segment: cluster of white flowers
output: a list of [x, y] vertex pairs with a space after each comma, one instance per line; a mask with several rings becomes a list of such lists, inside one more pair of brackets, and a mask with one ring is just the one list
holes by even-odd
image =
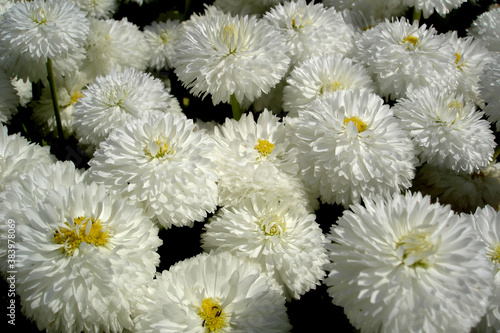
[[[183, 15], [178, 4], [162, 4], [170, 10], [142, 24], [120, 12], [122, 6], [145, 12], [154, 0], [7, 0], [0, 5], [0, 274], [4, 279], [14, 270], [23, 315], [46, 332], [287, 332], [293, 330], [288, 305], [302, 302], [308, 293], [323, 292], [330, 305], [341, 306], [351, 325], [362, 332], [491, 332], [500, 330], [500, 168], [497, 146], [500, 118], [500, 7], [485, 8], [461, 32], [432, 26], [432, 19], [458, 12], [461, 6], [481, 6], [464, 0], [314, 0], [215, 0], [191, 13], [188, 0]], [[161, 245], [180, 244], [186, 240], [169, 238], [173, 230], [179, 229], [198, 230], [196, 254], [166, 266]], [[335, 207], [337, 215], [325, 217], [319, 214], [324, 206]]]

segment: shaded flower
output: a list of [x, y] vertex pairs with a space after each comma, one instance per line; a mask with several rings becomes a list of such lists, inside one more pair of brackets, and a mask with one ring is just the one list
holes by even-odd
[[165, 22], [154, 22], [150, 25], [144, 26], [144, 36], [150, 51], [149, 66], [157, 70], [168, 69], [173, 68], [172, 61], [175, 50], [176, 44], [181, 32], [180, 31], [181, 26], [179, 20], [168, 20]]
[[481, 14], [473, 21], [471, 25], [467, 30], [468, 35], [485, 42], [486, 46], [490, 51], [495, 52], [500, 52], [500, 7], [494, 5], [491, 9]]
[[16, 112], [17, 114], [17, 107], [19, 104], [19, 98], [10, 78], [4, 71], [0, 70], [0, 89], [1, 93], [0, 98], [0, 122], [7, 123]]
[[423, 18], [427, 18], [435, 12], [443, 17], [447, 14], [453, 9], [460, 7], [464, 2], [467, 2], [467, 0], [401, 0], [405, 5], [409, 7], [413, 7], [415, 11], [422, 11]]

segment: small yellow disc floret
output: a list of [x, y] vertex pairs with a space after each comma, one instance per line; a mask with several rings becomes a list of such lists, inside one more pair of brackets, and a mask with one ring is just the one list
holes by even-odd
[[262, 158], [263, 157], [268, 157], [272, 152], [275, 146], [274, 144], [266, 140], [260, 139], [258, 140], [258, 144], [253, 148], [258, 151]]
[[53, 239], [55, 244], [63, 244], [63, 250], [68, 256], [72, 256], [77, 248], [79, 248], [80, 244], [84, 242], [88, 244], [92, 244], [95, 246], [105, 246], [109, 239], [109, 234], [103, 227], [100, 220], [95, 221], [95, 218], [79, 217], [74, 219], [73, 225], [65, 223], [69, 228], [59, 228], [55, 233]]
[[346, 125], [350, 122], [353, 122], [356, 126], [358, 130], [358, 133], [360, 133], [366, 130], [367, 126], [362, 120], [356, 117], [348, 117], [344, 119], [344, 125]]
[[203, 320], [202, 326], [204, 327], [207, 333], [214, 332], [219, 332], [219, 330], [227, 325], [226, 320], [226, 315], [223, 311], [219, 301], [215, 299], [209, 298], [205, 298], [202, 302], [201, 306], [198, 310], [198, 314]]

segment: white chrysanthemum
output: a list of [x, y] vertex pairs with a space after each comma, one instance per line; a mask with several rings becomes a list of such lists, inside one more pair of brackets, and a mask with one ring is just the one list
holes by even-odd
[[[75, 104], [78, 102], [79, 98], [83, 96], [82, 91], [86, 84], [90, 83], [85, 74], [76, 70], [72, 75], [56, 79], [56, 85], [61, 123], [66, 138], [75, 135], [74, 124], [74, 114]], [[32, 120], [40, 126], [40, 131], [46, 134], [51, 133], [57, 136], [57, 128], [51, 92], [49, 87], [42, 89], [42, 94], [39, 100], [35, 101], [31, 104], [33, 111]]]
[[304, 0], [297, 0], [293, 1], [289, 1], [282, 5], [277, 5], [264, 15], [264, 19], [286, 36], [287, 43], [290, 47], [291, 61], [291, 65], [298, 65], [303, 61], [314, 55], [333, 53], [337, 53], [341, 55], [348, 55], [352, 50], [354, 43], [354, 30], [352, 26], [346, 24], [341, 13], [332, 8], [327, 8], [321, 3], [310, 2], [309, 4]]
[[341, 216], [327, 237], [333, 242], [329, 248], [331, 264], [326, 267], [329, 274], [325, 282], [334, 304], [344, 307], [344, 311], [352, 324], [363, 332], [469, 332], [471, 327], [477, 324], [486, 311], [492, 291], [493, 272], [487, 260], [485, 247], [472, 226], [471, 217], [455, 215], [449, 207], [430, 203], [430, 197], [422, 197], [421, 193], [414, 194], [408, 193], [404, 196], [400, 194], [386, 200], [379, 196], [364, 202], [364, 206], [355, 204]]
[[421, 163], [428, 163], [434, 166], [452, 170], [457, 173], [468, 174], [476, 172], [485, 167], [491, 162], [496, 144], [494, 135], [490, 128], [490, 123], [482, 118], [483, 112], [477, 111], [474, 103], [464, 100], [463, 96], [452, 93], [445, 90], [438, 90], [431, 88], [423, 88], [408, 93], [408, 98], [401, 98], [393, 108], [395, 114], [401, 121], [402, 125], [409, 134], [416, 146], [418, 156]]
[[493, 267], [494, 273], [494, 291], [486, 315], [482, 320], [483, 330], [477, 331], [478, 332], [500, 332], [500, 214], [488, 205], [481, 209], [477, 209], [474, 214], [474, 226], [477, 229], [482, 240], [487, 245], [487, 257]]
[[214, 7], [226, 13], [231, 13], [233, 16], [238, 15], [242, 16], [249, 15], [256, 15], [260, 17], [268, 11], [273, 7], [284, 2], [284, 0], [255, 0], [251, 1], [243, 0], [215, 0], [213, 3]]
[[168, 113], [166, 114], [151, 114], [114, 130], [95, 153], [94, 158], [89, 161], [90, 169], [88, 170], [90, 179], [103, 184], [142, 205], [150, 217], [154, 217], [161, 225], [167, 228], [173, 226], [193, 226], [194, 221], [203, 221], [208, 212], [213, 212], [217, 204], [217, 177], [212, 157], [213, 141], [201, 131], [195, 131], [194, 122], [181, 114]]
[[79, 98], [74, 108], [74, 124], [77, 137], [84, 146], [90, 146], [90, 150], [94, 149], [108, 136], [112, 129], [119, 127], [130, 121], [137, 119], [150, 112], [164, 113], [169, 112], [181, 112], [180, 105], [176, 98], [169, 94], [161, 80], [155, 78], [149, 73], [136, 70], [132, 67], [121, 72], [111, 71], [108, 75], [97, 77], [94, 82], [81, 92], [83, 96]]
[[472, 100], [478, 105], [484, 105], [483, 101], [479, 97], [479, 84], [480, 78], [484, 71], [485, 66], [493, 60], [493, 54], [485, 46], [485, 42], [469, 37], [458, 37], [456, 30], [446, 34], [454, 50], [455, 56], [455, 66], [458, 71], [458, 82], [457, 93], [463, 95]]
[[368, 69], [378, 87], [378, 91], [380, 95], [394, 99], [406, 96], [407, 92], [422, 87], [430, 87], [435, 89], [454, 88], [457, 84], [457, 75], [455, 65], [455, 56], [451, 45], [444, 35], [440, 35], [433, 27], [427, 28], [425, 24], [419, 26], [418, 20], [411, 24], [404, 18], [390, 22], [387, 20], [364, 32], [356, 43], [355, 60], [365, 65]]
[[83, 12], [72, 3], [62, 0], [36, 0], [18, 2], [3, 14], [0, 24], [0, 61], [5, 69], [11, 76], [30, 80], [34, 82], [47, 77], [46, 61], [50, 58], [54, 63], [54, 70], [58, 73], [70, 73], [83, 57], [83, 45], [89, 31], [89, 23]]
[[472, 36], [477, 39], [481, 40], [485, 42], [488, 49], [493, 52], [500, 52], [500, 7], [496, 6], [490, 10], [481, 14], [473, 21], [471, 25], [467, 30], [468, 35]]
[[488, 118], [488, 120], [496, 125], [496, 130], [500, 132], [500, 60], [500, 53], [494, 53], [494, 60], [487, 64], [485, 66], [483, 74], [480, 78], [479, 85], [479, 96], [486, 104], [483, 109]]
[[284, 37], [274, 28], [263, 20], [259, 20], [254, 17], [240, 16], [233, 17], [229, 14], [222, 14], [214, 10], [207, 10], [203, 16], [192, 15], [190, 20], [184, 22], [182, 32], [176, 47], [174, 59], [175, 72], [182, 83], [195, 95], [205, 97], [210, 94], [214, 105], [223, 102], [228, 102], [233, 94], [238, 102], [242, 103], [245, 98], [251, 101], [267, 92], [280, 81], [287, 71], [290, 60], [287, 54], [288, 49]]
[[427, 18], [435, 12], [443, 17], [447, 14], [453, 9], [458, 8], [465, 2], [468, 0], [402, 0], [403, 4], [409, 7], [413, 7], [415, 11], [422, 11], [423, 18]]
[[28, 142], [24, 137], [17, 133], [16, 134], [8, 135], [7, 127], [1, 124], [0, 131], [0, 191], [4, 190], [6, 185], [10, 183], [18, 180], [19, 175], [24, 172], [34, 169], [41, 164], [53, 164], [57, 159], [51, 154], [48, 146], [42, 147], [36, 144]]
[[100, 19], [106, 19], [111, 18], [118, 8], [118, 4], [117, 0], [67, 0], [74, 3], [83, 11], [90, 17]]
[[[402, 0], [323, 0], [324, 5], [328, 7], [333, 7], [340, 11], [345, 10], [350, 10], [353, 12], [359, 12], [367, 19], [378, 21], [394, 17], [403, 16], [408, 8], [402, 4]], [[364, 25], [364, 29], [370, 26]]]
[[161, 273], [150, 285], [147, 301], [138, 304], [134, 321], [136, 331], [143, 332], [260, 332], [278, 333], [287, 332], [291, 329], [286, 312], [285, 301], [281, 288], [254, 262], [237, 257], [227, 252], [213, 253], [204, 253], [177, 263]]
[[118, 332], [132, 328], [131, 308], [135, 301], [135, 291], [142, 285], [151, 281], [159, 264], [159, 256], [156, 251], [162, 243], [158, 236], [158, 228], [144, 215], [143, 210], [131, 204], [117, 194], [110, 193], [102, 186], [80, 183], [68, 188], [60, 187], [47, 193], [45, 199], [38, 204], [38, 210], [30, 207], [21, 212], [9, 212], [6, 217], [16, 222], [16, 290], [21, 300], [22, 312], [30, 319], [34, 321], [39, 329], [51, 332], [102, 332]]
[[206, 232], [201, 235], [202, 248], [207, 252], [212, 250], [229, 251], [241, 257], [254, 259], [262, 265], [263, 270], [268, 271], [284, 288], [287, 299], [300, 299], [301, 295], [316, 287], [325, 276], [323, 265], [328, 263], [325, 246], [326, 240], [319, 226], [315, 221], [315, 215], [295, 207], [296, 202], [290, 201], [280, 202], [274, 198], [253, 197], [252, 199], [246, 199], [236, 206], [224, 207], [205, 224]]
[[289, 140], [286, 136], [284, 124], [268, 110], [264, 110], [255, 121], [252, 113], [244, 114], [239, 121], [232, 119], [227, 119], [223, 125], [215, 128], [213, 137], [216, 142], [214, 153], [219, 175], [219, 205], [235, 205], [244, 198], [255, 195], [263, 197], [276, 197], [285, 200], [293, 200], [308, 210], [316, 208], [317, 203], [312, 194], [307, 191], [299, 177], [296, 157], [290, 150]]
[[352, 61], [353, 60], [332, 54], [327, 56], [318, 56], [310, 58], [294, 68], [286, 80], [288, 84], [284, 87], [283, 94], [283, 106], [284, 110], [289, 112], [287, 116], [297, 116], [300, 111], [308, 108], [312, 102], [320, 98], [337, 93], [339, 91], [344, 90], [365, 89], [370, 92], [374, 92], [375, 88], [372, 80], [365, 67]]
[[[43, 201], [47, 193], [62, 186], [67, 188], [73, 185], [83, 181], [84, 177], [82, 171], [75, 168], [74, 162], [66, 161], [67, 162], [56, 161], [55, 163], [45, 164], [38, 164], [35, 168], [20, 174], [15, 181], [8, 183], [5, 188], [0, 194], [0, 220], [5, 221], [9, 220], [7, 216], [13, 212], [25, 212], [30, 208], [37, 208], [40, 201]], [[3, 223], [0, 226], [2, 231], [0, 234], [0, 273], [7, 276], [8, 266], [8, 240], [9, 234], [7, 225]], [[18, 220], [18, 224], [23, 223], [25, 220]]]
[[138, 26], [124, 18], [120, 21], [112, 19], [103, 20], [93, 19], [90, 20], [90, 31], [85, 46], [86, 52], [86, 58], [80, 69], [86, 72], [92, 78], [102, 75], [106, 75], [113, 69], [117, 71], [122, 71], [131, 67], [140, 70], [145, 70], [149, 59], [149, 48], [142, 31], [140, 31]]
[[17, 114], [17, 107], [19, 104], [19, 98], [13, 85], [10, 77], [2, 70], [0, 70], [0, 93], [1, 91], [0, 100], [0, 122], [7, 123], [16, 112]]
[[341, 204], [345, 207], [376, 194], [388, 195], [410, 187], [415, 171], [416, 160], [413, 143], [394, 116], [392, 110], [374, 93], [359, 91], [341, 91], [336, 95], [317, 100], [307, 109], [300, 112], [298, 118], [290, 118], [286, 125], [287, 132], [298, 151], [298, 160], [306, 183], [319, 193], [323, 202]]
[[150, 52], [149, 66], [157, 70], [168, 69], [173, 68], [172, 61], [175, 50], [176, 44], [181, 32], [180, 33], [181, 26], [179, 20], [168, 20], [165, 22], [154, 22], [150, 25], [144, 26], [144, 36], [149, 48]]
[[426, 195], [430, 195], [434, 201], [438, 201], [442, 204], [449, 204], [455, 212], [473, 213], [479, 207], [483, 207], [489, 205], [500, 211], [500, 163], [494, 163], [482, 169], [478, 173], [457, 175], [455, 172], [426, 164], [418, 172], [413, 182], [412, 190], [421, 192]]

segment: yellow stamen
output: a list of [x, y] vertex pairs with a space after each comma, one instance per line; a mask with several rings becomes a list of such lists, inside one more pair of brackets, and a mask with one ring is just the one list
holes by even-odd
[[495, 244], [489, 248], [487, 253], [489, 257], [496, 265], [500, 265], [500, 243], [497, 243]]
[[253, 148], [259, 152], [260, 156], [264, 158], [269, 156], [272, 152], [275, 146], [275, 145], [267, 140], [262, 139], [258, 139], [258, 144]]
[[76, 91], [71, 97], [70, 105], [76, 104], [78, 102], [79, 98], [80, 98], [84, 96], [81, 91]]
[[260, 223], [261, 230], [263, 231], [266, 236], [274, 236], [276, 235], [281, 238], [285, 232], [286, 228], [286, 225], [284, 219], [278, 216], [274, 215], [271, 214], [263, 219]]
[[409, 267], [414, 268], [418, 267], [427, 268], [431, 265], [431, 261], [430, 257], [437, 252], [438, 245], [433, 242], [426, 230], [414, 230], [402, 238], [396, 245], [396, 250], [399, 254], [403, 263]]
[[103, 227], [100, 220], [95, 221], [95, 218], [79, 217], [74, 219], [73, 225], [66, 223], [67, 228], [60, 227], [55, 233], [53, 239], [56, 244], [63, 244], [62, 250], [69, 256], [72, 256], [77, 248], [79, 248], [80, 244], [84, 242], [88, 244], [92, 244], [95, 246], [101, 246], [106, 245], [110, 236], [108, 232]]
[[345, 118], [344, 125], [346, 125], [350, 122], [353, 122], [356, 126], [358, 130], [358, 133], [360, 133], [366, 130], [367, 126], [362, 120], [356, 117]]
[[406, 37], [403, 40], [404, 43], [409, 43], [413, 45], [414, 47], [418, 42], [418, 37], [412, 36], [411, 35]]
[[157, 140], [153, 141], [150, 142], [145, 148], [145, 152], [149, 155], [154, 158], [160, 158], [165, 156], [166, 155], [171, 155], [175, 152], [172, 146], [169, 146], [167, 140], [166, 140], [161, 137], [160, 136]]
[[209, 298], [205, 298], [202, 302], [201, 306], [198, 310], [198, 314], [203, 320], [202, 325], [207, 333], [212, 332], [219, 332], [220, 329], [227, 326], [226, 317], [227, 317], [222, 308], [219, 301], [215, 299]]

